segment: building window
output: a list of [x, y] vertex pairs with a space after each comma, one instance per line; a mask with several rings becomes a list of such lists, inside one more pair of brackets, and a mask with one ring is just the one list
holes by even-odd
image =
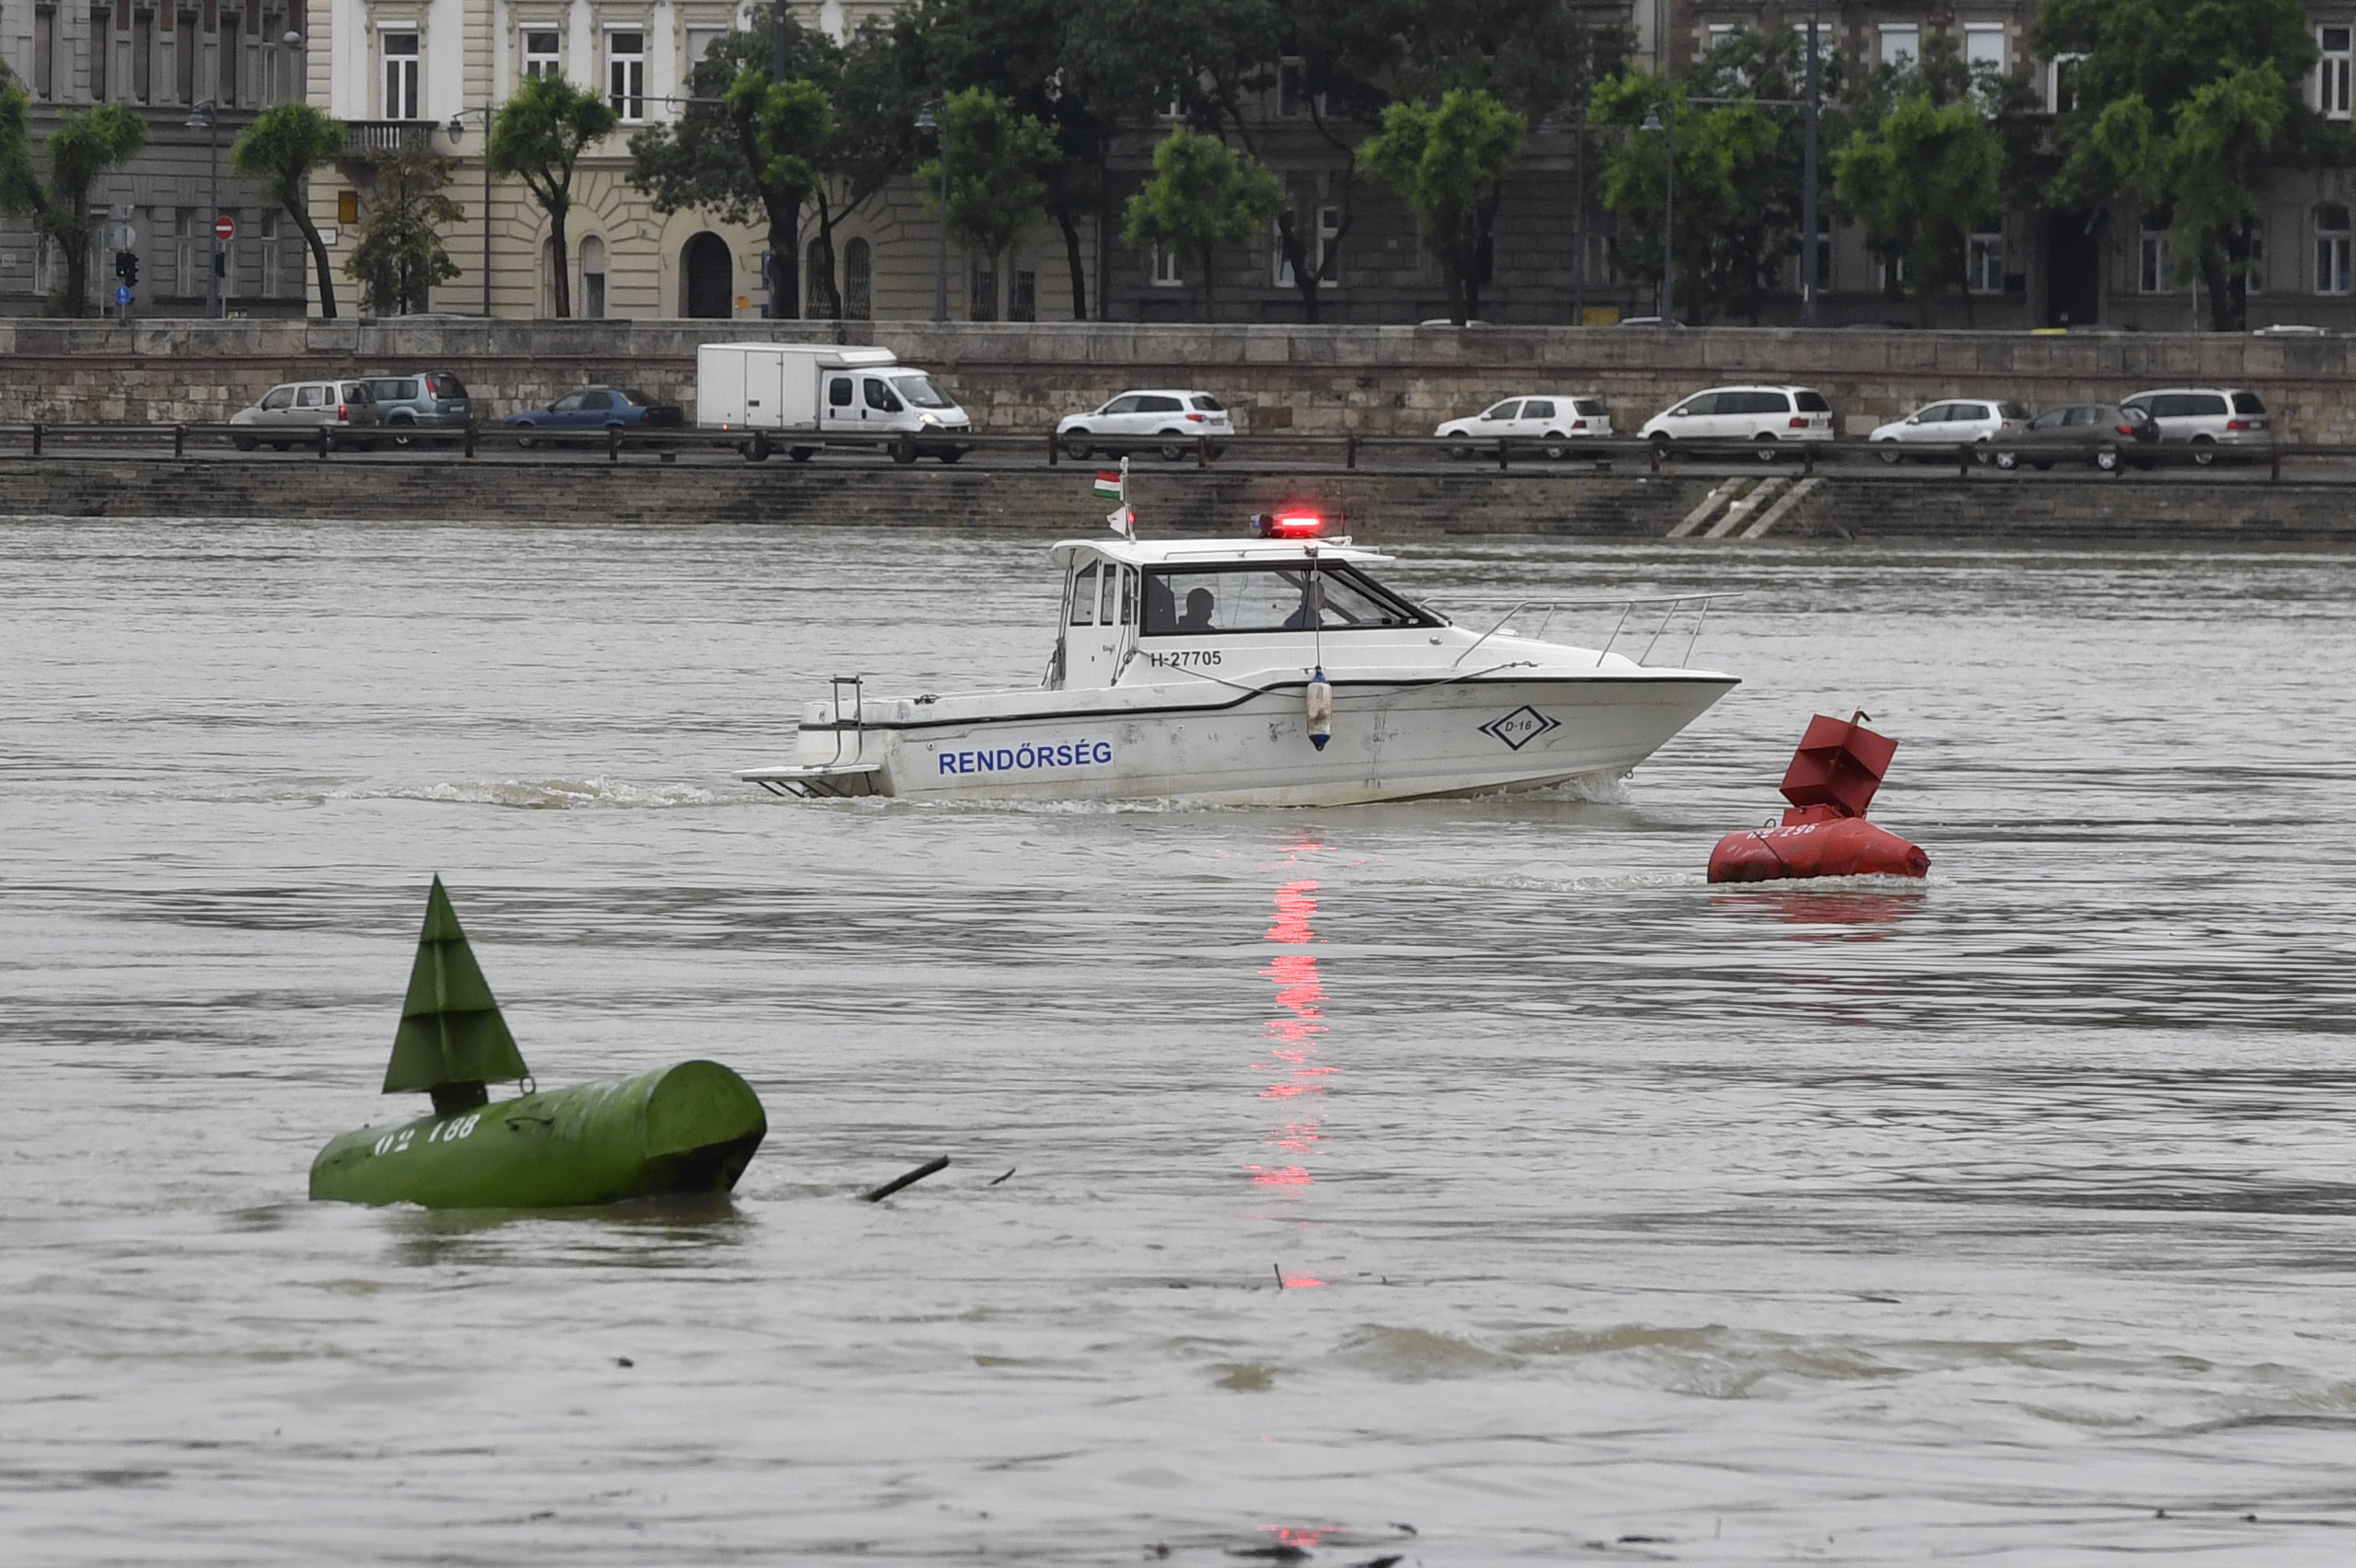
[[1184, 283], [1179, 256], [1157, 244], [1150, 248], [1149, 259], [1150, 281], [1155, 287], [1183, 287]]
[[53, 8], [43, 7], [36, 11], [33, 46], [34, 55], [32, 65], [34, 93], [40, 99], [48, 100], [54, 98], [55, 79], [56, 14]]
[[1307, 99], [1305, 82], [1305, 62], [1299, 58], [1285, 58], [1279, 62], [1277, 110], [1281, 117], [1297, 118], [1305, 111]]
[[2078, 67], [2085, 56], [2070, 54], [2057, 57], [2049, 63], [2047, 74], [2047, 100], [2049, 111], [2058, 115], [2069, 113], [2075, 106], [2074, 80]]
[[997, 298], [996, 277], [991, 260], [987, 258], [976, 258], [971, 266], [969, 290], [969, 319], [978, 323], [997, 320]]
[[687, 58], [686, 66], [689, 71], [705, 61], [714, 46], [727, 36], [727, 29], [691, 26], [686, 29]]
[[33, 292], [39, 296], [61, 291], [64, 287], [66, 270], [62, 245], [54, 237], [44, 236], [37, 239], [34, 253], [33, 276]]
[[1733, 40], [1738, 29], [1738, 25], [1733, 23], [1710, 23], [1705, 28], [1705, 53], [1714, 53]]
[[112, 8], [93, 10], [90, 15], [88, 76], [89, 98], [93, 103], [108, 100], [108, 67], [111, 54], [111, 30]]
[[2005, 274], [2005, 251], [2004, 236], [2000, 233], [1971, 235], [1968, 240], [1967, 261], [1967, 285], [1971, 292], [1992, 294], [2004, 293]]
[[1037, 275], [1034, 270], [1023, 269], [1014, 271], [1011, 275], [1007, 318], [1016, 322], [1035, 322], [1037, 318]]
[[865, 237], [853, 237], [847, 244], [844, 253], [844, 313], [847, 319], [870, 320], [872, 311], [872, 248]]
[[2249, 236], [2249, 247], [2244, 272], [2246, 293], [2254, 295], [2265, 293], [2267, 277], [2265, 236], [2262, 228], [2254, 228]]
[[1880, 60], [1884, 65], [1901, 69], [1913, 67], [1920, 60], [1919, 27], [1912, 25], [1884, 25], [1879, 29]]
[[1900, 255], [1895, 257], [1886, 256], [1877, 259], [1877, 287], [1883, 294], [1894, 294], [1902, 290], [1906, 278], [1905, 257]]
[[2140, 234], [2138, 283], [2140, 292], [2150, 294], [2166, 293], [2169, 287], [2169, 256], [2168, 235], [2166, 231], [2146, 229]]
[[524, 32], [524, 75], [526, 80], [560, 75], [560, 30], [552, 29], [531, 29]]
[[1975, 78], [1987, 75], [2003, 75], [2008, 68], [2006, 29], [2003, 23], [1967, 24], [1965, 28], [1965, 63]]
[[2348, 294], [2350, 291], [2350, 212], [2346, 205], [2326, 204], [2316, 209], [2316, 292], [2320, 294]]
[[623, 122], [641, 122], [645, 118], [645, 92], [644, 34], [638, 30], [618, 30], [606, 33], [609, 103]]
[[152, 13], [142, 12], [134, 16], [133, 27], [132, 60], [132, 93], [136, 101], [144, 104], [152, 101], [154, 55], [156, 47], [155, 18]]
[[193, 105], [198, 99], [195, 92], [197, 43], [197, 14], [191, 11], [180, 11], [176, 15], [174, 67], [176, 101], [184, 105]]
[[[1341, 214], [1339, 207], [1327, 205], [1315, 208], [1316, 225], [1315, 234], [1300, 236], [1311, 264], [1322, 287], [1335, 287], [1337, 279], [1328, 274], [1329, 252], [1339, 237]], [[1276, 286], [1288, 288], [1298, 287], [1294, 271], [1283, 249], [1280, 230], [1272, 230], [1272, 245], [1274, 259], [1274, 282]]]
[[257, 224], [260, 255], [260, 294], [264, 297], [277, 297], [283, 291], [283, 257], [282, 247], [281, 213], [272, 208], [261, 213]]
[[201, 237], [198, 230], [203, 215], [194, 208], [183, 206], [175, 211], [173, 223], [175, 293], [183, 297], [202, 296], [205, 293], [205, 273], [209, 266], [210, 226], [205, 225]]
[[582, 294], [578, 315], [585, 319], [601, 319], [606, 317], [607, 297], [606, 248], [601, 238], [592, 236], [583, 238], [580, 248], [580, 258]]
[[[240, 75], [239, 68], [242, 58], [241, 37], [241, 18], [235, 15], [224, 14], [218, 17], [218, 99], [223, 105], [234, 107], [241, 101]], [[407, 118], [417, 118], [413, 102], [410, 111]], [[412, 47], [416, 35], [410, 34]]]
[[384, 62], [384, 82], [383, 118], [396, 121], [421, 119], [420, 84], [421, 67], [418, 33], [413, 29], [386, 30], [379, 33]]
[[2321, 56], [2318, 66], [2316, 108], [2328, 118], [2344, 121], [2351, 118], [2351, 42], [2356, 42], [2356, 29], [2347, 26], [2327, 26], [2316, 29]]

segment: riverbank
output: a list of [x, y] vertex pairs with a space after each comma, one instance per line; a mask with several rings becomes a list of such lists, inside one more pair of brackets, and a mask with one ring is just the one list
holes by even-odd
[[[1315, 506], [1366, 542], [1480, 535], [1634, 539], [1689, 536], [1700, 546], [1737, 539], [1842, 539], [1966, 545], [2356, 548], [2356, 512], [2350, 485], [2172, 471], [2152, 476], [1827, 471], [1807, 481], [1790, 472], [1732, 478], [1703, 472], [1598, 473], [1533, 466], [1507, 472], [1253, 471], [1145, 467], [1132, 486], [1148, 533], [1234, 534], [1255, 511]], [[1090, 496], [1086, 468], [904, 467], [853, 462], [782, 463], [540, 460], [338, 456], [329, 460], [105, 455], [0, 458], [0, 515], [514, 523], [734, 524], [945, 528], [1045, 536], [1085, 536], [1102, 528], [1104, 504]]]
[[1247, 431], [1415, 436], [1518, 391], [1600, 395], [1623, 433], [1694, 388], [1731, 383], [1801, 383], [1823, 389], [1853, 432], [1942, 397], [2014, 398], [2038, 408], [2173, 386], [2218, 386], [2258, 390], [2292, 442], [2356, 443], [2356, 338], [1746, 329], [1310, 327], [1110, 323], [553, 321], [387, 320], [90, 323], [0, 320], [0, 363], [9, 374], [0, 422], [221, 421], [282, 380], [433, 367], [459, 373], [493, 420], [585, 384], [621, 383], [694, 410], [694, 352], [700, 341], [768, 340], [881, 344], [934, 371], [987, 431], [1039, 432], [1127, 386], [1205, 386], [1230, 402]]

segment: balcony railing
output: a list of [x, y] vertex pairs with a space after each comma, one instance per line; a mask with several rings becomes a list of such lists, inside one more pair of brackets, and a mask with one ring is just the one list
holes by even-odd
[[410, 121], [348, 121], [344, 156], [348, 160], [371, 161], [394, 153], [430, 151], [430, 140], [437, 125], [433, 121], [418, 120]]

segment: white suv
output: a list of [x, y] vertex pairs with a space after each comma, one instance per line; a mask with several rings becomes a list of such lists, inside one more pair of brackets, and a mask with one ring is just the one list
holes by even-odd
[[1741, 386], [1713, 388], [1699, 392], [1646, 422], [1639, 434], [1666, 452], [1674, 444], [1752, 442], [1761, 461], [1773, 462], [1785, 442], [1831, 443], [1835, 437], [1833, 412], [1823, 394], [1814, 388], [1791, 386]]
[[1477, 444], [1507, 440], [1543, 443], [1547, 456], [1559, 458], [1567, 455], [1571, 440], [1609, 438], [1613, 432], [1609, 409], [1595, 396], [1521, 395], [1503, 399], [1477, 415], [1444, 422], [1435, 430], [1435, 438], [1449, 442], [1448, 455], [1461, 458], [1472, 455]]
[[1165, 459], [1175, 462], [1194, 453], [1196, 437], [1210, 437], [1216, 454], [1218, 441], [1234, 434], [1230, 416], [1218, 398], [1201, 390], [1143, 389], [1122, 392], [1094, 410], [1065, 417], [1057, 426], [1057, 438], [1072, 459], [1084, 462], [1095, 452], [1115, 454], [1157, 447]]
[[2168, 388], [2141, 392], [2122, 400], [2121, 406], [2141, 408], [2154, 420], [2163, 443], [2191, 444], [2195, 463], [2205, 467], [2215, 461], [2221, 447], [2267, 447], [2274, 437], [2265, 403], [2254, 391], [2223, 388]]
[[[1925, 444], [1937, 448], [1928, 455], [1936, 459], [1953, 459], [1956, 448], [1969, 443], [1984, 449], [1993, 438], [2022, 429], [2031, 417], [2026, 407], [2015, 401], [1968, 399], [1930, 404], [1901, 419], [1876, 427], [1868, 438], [1884, 463], [1898, 463], [1908, 445]], [[1981, 452], [1980, 461], [1988, 461], [1987, 453]]]

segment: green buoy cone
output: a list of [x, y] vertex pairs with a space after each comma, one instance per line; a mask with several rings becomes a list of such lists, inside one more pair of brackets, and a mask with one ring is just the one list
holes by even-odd
[[752, 1088], [726, 1066], [694, 1060], [651, 1072], [489, 1102], [487, 1084], [528, 1078], [526, 1067], [437, 877], [430, 889], [426, 917], [383, 1091], [429, 1092], [434, 1113], [398, 1126], [364, 1128], [331, 1140], [313, 1162], [309, 1188], [311, 1198], [379, 1205], [410, 1201], [429, 1207], [539, 1207], [584, 1205], [664, 1193], [730, 1192], [767, 1134], [766, 1113]]

